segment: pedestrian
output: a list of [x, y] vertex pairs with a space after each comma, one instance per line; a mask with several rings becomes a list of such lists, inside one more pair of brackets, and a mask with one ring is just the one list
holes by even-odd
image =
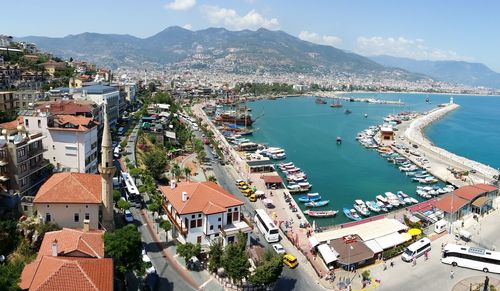
[[384, 271], [387, 270], [387, 265], [385, 261], [384, 261], [383, 265], [383, 269]]
[[394, 262], [392, 258], [390, 261], [390, 266], [393, 267], [394, 267]]
[[413, 266], [417, 266], [416, 265], [417, 262], [415, 256], [412, 261]]
[[454, 279], [454, 271], [452, 270], [450, 270], [450, 278], [453, 279]]
[[429, 257], [428, 252], [427, 250], [424, 254], [425, 260], [427, 261]]

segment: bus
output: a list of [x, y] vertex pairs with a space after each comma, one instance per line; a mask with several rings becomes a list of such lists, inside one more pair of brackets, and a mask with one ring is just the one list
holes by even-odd
[[278, 229], [266, 212], [262, 209], [255, 209], [254, 221], [262, 234], [263, 234], [267, 242], [271, 243], [274, 242], [278, 242], [280, 239], [279, 233]]
[[441, 262], [445, 264], [450, 264], [454, 266], [458, 266], [471, 269], [480, 270], [484, 272], [500, 273], [500, 252], [491, 251], [482, 248], [466, 246], [451, 244], [447, 244], [443, 251]]

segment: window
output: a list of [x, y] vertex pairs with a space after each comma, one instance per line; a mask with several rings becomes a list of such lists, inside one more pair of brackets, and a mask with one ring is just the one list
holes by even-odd
[[202, 225], [202, 219], [201, 218], [197, 220], [197, 227], [201, 227]]
[[190, 228], [196, 228], [196, 219], [195, 221], [194, 219], [190, 221]]
[[197, 243], [200, 244], [201, 244], [202, 240], [202, 238], [203, 237], [199, 236], [197, 238]]
[[64, 206], [67, 208], [68, 208], [68, 205]]
[[219, 223], [221, 221], [221, 217], [219, 217], [218, 219]]
[[41, 128], [41, 121], [42, 120], [38, 119], [38, 128]]
[[234, 221], [238, 221], [239, 219], [239, 213], [237, 212], [233, 212], [233, 216], [232, 220]]
[[46, 213], [45, 220], [47, 222], [51, 222], [51, 214], [50, 213]]
[[210, 228], [210, 230], [213, 230], [213, 225], [211, 225]]
[[28, 206], [27, 205], [23, 205], [23, 208], [25, 212], [28, 211]]
[[89, 213], [85, 213], [85, 220], [90, 220], [90, 214]]
[[25, 119], [25, 126], [28, 127], [29, 127], [29, 120], [27, 119]]
[[74, 216], [74, 222], [79, 222], [79, 213], [75, 213]]
[[25, 147], [21, 147], [23, 148], [19, 148], [17, 151], [17, 157], [20, 158], [24, 156], [25, 156], [26, 152], [26, 151]]
[[218, 225], [218, 229], [221, 229], [221, 225]]
[[192, 219], [196, 218], [195, 217], [195, 215], [192, 215]]

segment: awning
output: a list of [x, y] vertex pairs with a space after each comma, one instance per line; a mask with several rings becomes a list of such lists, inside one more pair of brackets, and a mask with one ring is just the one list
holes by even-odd
[[331, 249], [328, 244], [322, 244], [318, 246], [318, 249], [324, 261], [327, 265], [337, 260], [337, 258], [339, 254]]
[[319, 242], [315, 236], [311, 236], [307, 239], [309, 240], [310, 247], [313, 248], [317, 246], [318, 244], [319, 246]]
[[383, 250], [377, 242], [373, 239], [372, 240], [366, 241], [364, 242], [366, 246], [372, 250], [375, 254], [383, 252]]
[[398, 232], [396, 232], [374, 239], [383, 250], [396, 246], [405, 242], [405, 241]]
[[413, 235], [411, 236], [416, 236], [421, 234], [423, 232], [419, 229], [417, 228], [413, 228], [408, 230], [408, 234]]
[[410, 241], [412, 238], [412, 236], [410, 234], [406, 233], [402, 233], [400, 234], [402, 238], [406, 241]]
[[472, 207], [473, 206], [480, 208], [490, 200], [487, 197], [483, 196], [478, 198], [472, 203]]

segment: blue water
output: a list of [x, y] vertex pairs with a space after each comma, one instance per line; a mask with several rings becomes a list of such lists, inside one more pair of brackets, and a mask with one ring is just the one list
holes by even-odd
[[[287, 154], [287, 161], [292, 161], [306, 172], [313, 187], [312, 192], [319, 192], [324, 199], [330, 199], [330, 205], [318, 209], [333, 209], [341, 211], [335, 218], [317, 219], [318, 225], [330, 225], [349, 221], [341, 212], [343, 206], [351, 207], [354, 199], [372, 200], [377, 195], [388, 191], [395, 192], [401, 190], [420, 200], [415, 194], [416, 184], [372, 150], [367, 150], [355, 140], [356, 134], [371, 125], [381, 124], [387, 114], [403, 111], [424, 111], [449, 100], [449, 96], [441, 95], [430, 95], [430, 104], [425, 102], [426, 95], [412, 94], [360, 94], [351, 94], [357, 97], [372, 97], [390, 100], [402, 100], [406, 105], [392, 105], [343, 102], [344, 108], [332, 108], [327, 105], [316, 104], [313, 97], [288, 98], [273, 100], [264, 100], [247, 103], [253, 111], [253, 116], [264, 114], [253, 126], [258, 129], [251, 138], [257, 142], [284, 148]], [[500, 97], [457, 96], [454, 100], [460, 104], [465, 103], [461, 108], [438, 123], [431, 126], [427, 132], [435, 144], [470, 158], [477, 158], [471, 154], [481, 156], [480, 161], [493, 165], [500, 163], [500, 156], [490, 152], [495, 151], [494, 142], [489, 141], [493, 120], [500, 121], [500, 116], [494, 112], [500, 110]], [[487, 110], [474, 119], [474, 123], [468, 122], [463, 125], [454, 125], [470, 118], [470, 113], [463, 113], [471, 108], [475, 113], [479, 106], [476, 100], [490, 102]], [[468, 132], [467, 143], [456, 135]], [[335, 140], [338, 135], [344, 139], [341, 145], [337, 145]], [[500, 138], [498, 129], [494, 129], [496, 141]], [[466, 145], [485, 149], [468, 150]], [[489, 127], [485, 130], [474, 130], [477, 126]], [[353, 111], [348, 116], [343, 112], [347, 108]], [[477, 141], [488, 138], [488, 142]], [[455, 148], [447, 148], [450, 144]], [[369, 114], [366, 119], [363, 114]], [[480, 140], [475, 137], [482, 136]]]

